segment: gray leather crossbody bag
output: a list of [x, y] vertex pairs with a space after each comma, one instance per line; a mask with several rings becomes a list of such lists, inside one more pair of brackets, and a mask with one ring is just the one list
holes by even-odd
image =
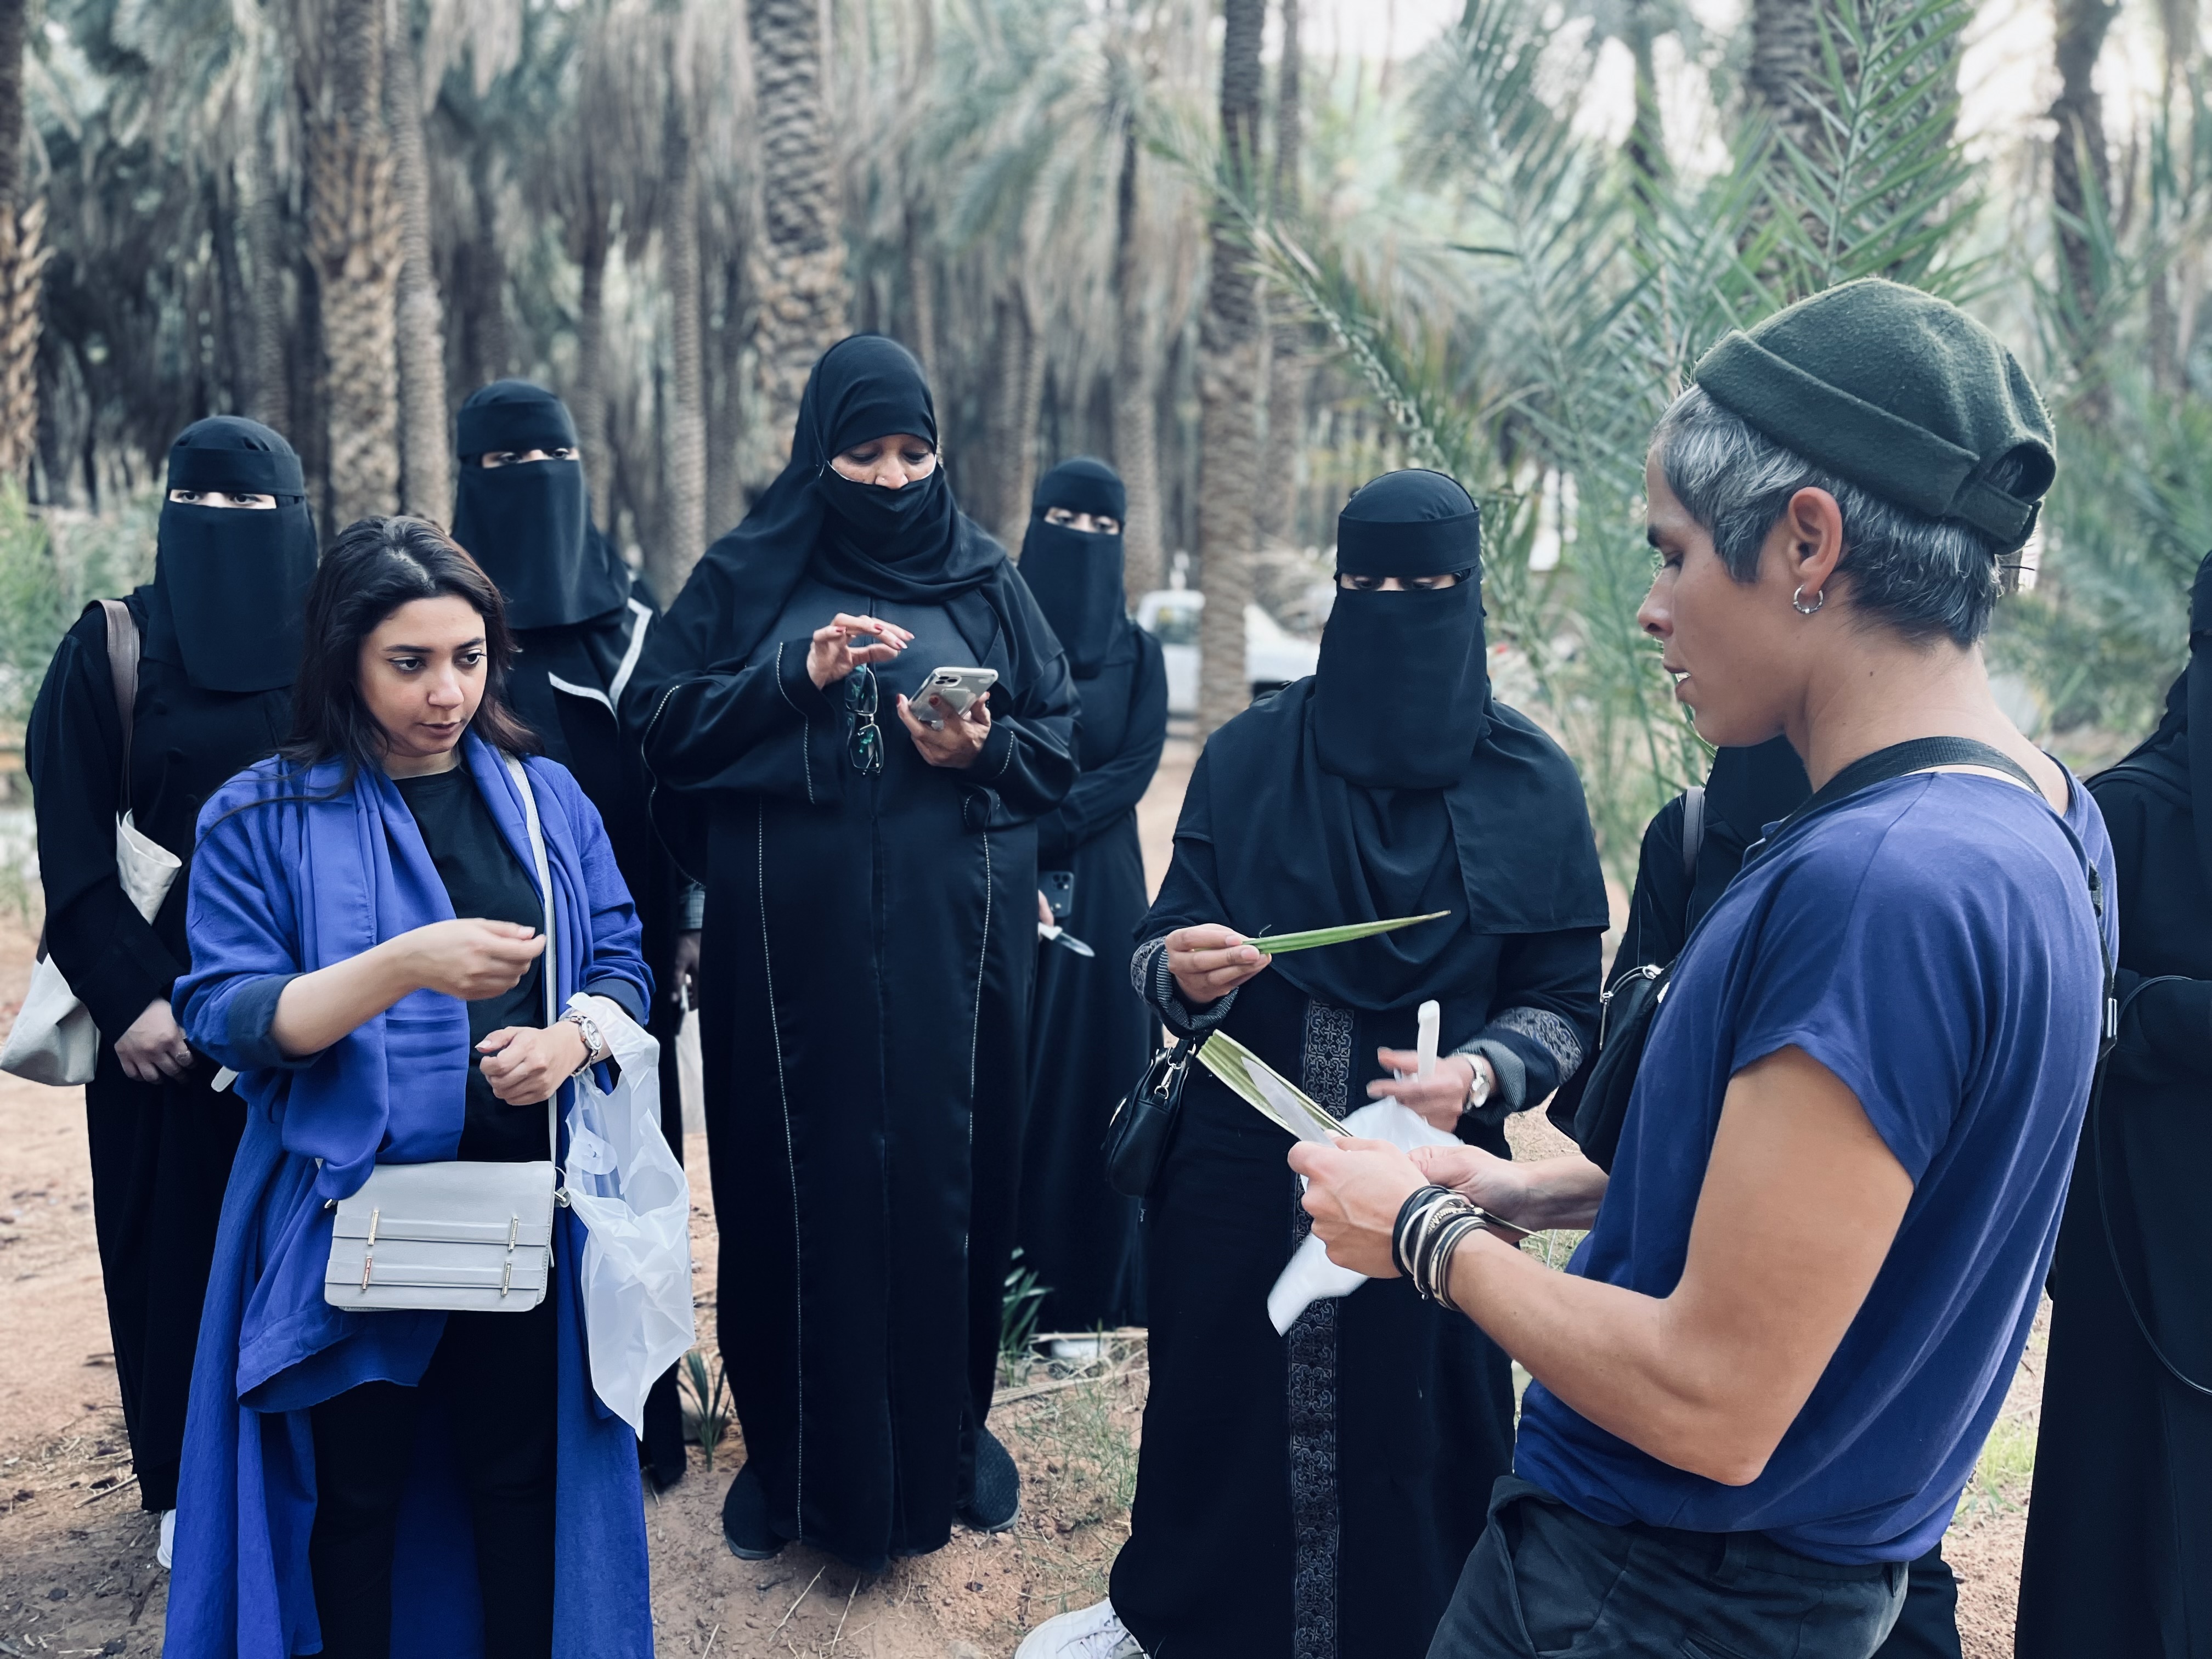
[[[550, 1285], [554, 1213], [561, 1194], [556, 1091], [546, 1102], [549, 1158], [524, 1163], [460, 1161], [377, 1165], [358, 1192], [337, 1203], [324, 1288], [326, 1304], [351, 1311], [410, 1310], [524, 1312], [543, 1302]], [[557, 968], [548, 860], [534, 796], [524, 767], [510, 756], [505, 763], [520, 793], [544, 913], [546, 946], [542, 959], [547, 1025], [557, 1019]]]

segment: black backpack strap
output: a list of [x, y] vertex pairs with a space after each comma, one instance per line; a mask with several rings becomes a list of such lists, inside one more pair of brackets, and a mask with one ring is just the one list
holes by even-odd
[[1694, 888], [1705, 827], [1706, 815], [1706, 790], [1704, 785], [1692, 785], [1684, 793], [1682, 829], [1682, 867], [1686, 880]]
[[[2212, 1397], [2212, 1387], [2189, 1376], [2168, 1356], [2154, 1334], [2128, 1278], [2126, 1268], [2118, 1247], [2108, 1198], [2102, 1108], [2109, 1061], [2108, 1054], [2100, 1059], [2082, 1128], [2090, 1143], [2095, 1200], [2109, 1260], [2123, 1299], [2142, 1340], [2160, 1366], [2184, 1389], [2198, 1396]], [[2111, 1003], [2106, 1042], [2107, 1048], [2116, 1041], [2118, 1022], [2134, 1000], [2153, 986], [2184, 977], [2178, 975], [2163, 975], [2142, 979], [2130, 991], [2124, 1002]]]

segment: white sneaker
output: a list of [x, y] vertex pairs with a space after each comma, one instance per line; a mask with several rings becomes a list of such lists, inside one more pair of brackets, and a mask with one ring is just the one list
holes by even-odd
[[1018, 1648], [1014, 1659], [1145, 1659], [1144, 1650], [1121, 1623], [1109, 1600], [1090, 1607], [1059, 1615], [1036, 1628]]
[[177, 1510], [173, 1509], [161, 1512], [159, 1540], [155, 1559], [158, 1565], [164, 1570], [171, 1568]]

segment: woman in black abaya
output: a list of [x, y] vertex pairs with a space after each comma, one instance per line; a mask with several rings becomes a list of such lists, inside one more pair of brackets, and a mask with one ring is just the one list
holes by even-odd
[[2118, 988], [2126, 1009], [2100, 1100], [2085, 1123], [2051, 1276], [2053, 1310], [2015, 1636], [2020, 1659], [2124, 1653], [2131, 1659], [2212, 1659], [2212, 1278], [2204, 1272], [2204, 1189], [2212, 1175], [2212, 556], [2200, 566], [2191, 601], [2191, 665], [2169, 693], [2165, 719], [2152, 738], [2090, 785], [2114, 844], [2122, 926]]
[[1135, 1203], [1106, 1183], [1102, 1144], [1114, 1108], [1143, 1066], [1156, 1037], [1156, 1018], [1123, 989], [1121, 955], [1146, 908], [1146, 886], [1134, 811], [1158, 766], [1167, 728], [1167, 683], [1160, 645], [1126, 617], [1121, 527], [1127, 503], [1121, 480], [1101, 461], [1079, 458], [1055, 467], [1038, 483], [1018, 568], [1067, 654], [1082, 707], [1077, 744], [1082, 775], [1058, 808], [1038, 823], [1038, 854], [1047, 892], [1067, 896], [1061, 926], [1099, 951], [1089, 959], [1056, 945], [1041, 945], [1030, 1048], [1031, 1103], [1025, 1137], [1018, 1225], [1023, 1259], [1048, 1291], [1040, 1306], [1039, 1328], [1077, 1332], [1142, 1322]]
[[[647, 813], [645, 781], [634, 746], [623, 741], [616, 714], [658, 612], [649, 593], [592, 523], [578, 436], [567, 407], [549, 391], [525, 380], [504, 379], [479, 388], [461, 404], [457, 422], [459, 472], [452, 535], [501, 589], [518, 653], [505, 680], [508, 701], [555, 759], [572, 772], [599, 812], [642, 926], [641, 949], [659, 988], [647, 1029], [662, 1042], [661, 1115], [664, 1136], [680, 1161], [684, 1149], [680, 1083], [672, 1045], [682, 1022], [684, 976], [678, 963], [682, 888]], [[682, 1478], [687, 1458], [673, 1369], [647, 1397], [643, 1453], [658, 1485], [665, 1487]]]
[[[953, 1519], [993, 1529], [1012, 1524], [1019, 1487], [1012, 1460], [984, 1426], [994, 1379], [1003, 1282], [1011, 1251], [1036, 941], [1036, 820], [1068, 793], [1075, 698], [1061, 649], [1003, 550], [958, 511], [939, 463], [931, 396], [912, 355], [883, 337], [856, 336], [832, 346], [809, 377], [787, 467], [740, 526], [711, 547], [650, 641], [625, 705], [653, 781], [653, 812], [681, 865], [707, 887], [701, 969], [708, 1128], [720, 1245], [719, 1330], [748, 1455], [724, 1505], [724, 1533], [738, 1553], [759, 1558], [799, 1539], [867, 1569], [945, 1544]], [[907, 701], [933, 669], [989, 667], [999, 676], [986, 702], [930, 729]]]
[[[1449, 477], [1413, 471], [1385, 475], [1354, 494], [1338, 522], [1338, 591], [1315, 675], [1255, 705], [1213, 734], [1196, 765], [1176, 833], [1174, 862], [1141, 931], [1133, 980], [1170, 1026], [1194, 1037], [1224, 1030], [1339, 1116], [1386, 1094], [1502, 1157], [1505, 1116], [1539, 1103], [1574, 1071], [1592, 1036], [1607, 903], [1582, 790], [1571, 762], [1531, 721], [1492, 700], [1486, 672], [1475, 504]], [[1514, 1410], [1509, 1361], [1469, 1322], [1445, 1317], [1395, 1279], [1313, 1304], [1279, 1338], [1267, 1309], [1270, 1289], [1307, 1228], [1285, 1133], [1206, 1075], [1194, 1072], [1165, 1164], [1147, 1204], [1145, 1243], [1152, 1371], [1132, 1534], [1113, 1570], [1110, 1601], [1039, 1627], [1022, 1659], [1135, 1652], [1419, 1659], [1483, 1524], [1488, 1484], [1510, 1467]], [[1261, 934], [1438, 911], [1449, 918], [1364, 941], [1269, 959]], [[1418, 1005], [1441, 1001], [1443, 1060], [1431, 1080], [1391, 1080], [1413, 1069]]]
[[[281, 435], [249, 420], [216, 416], [189, 426], [171, 449], [153, 580], [125, 600], [142, 644], [134, 715], [128, 738], [118, 718], [105, 617], [91, 606], [63, 640], [34, 705], [26, 738], [26, 769], [33, 780], [49, 951], [102, 1034], [97, 1071], [86, 1092], [95, 1222], [118, 1381], [143, 1507], [156, 1513], [174, 1510], [190, 1372], [222, 1198], [244, 1121], [238, 1097], [212, 1089], [217, 1066], [191, 1050], [170, 1010], [171, 984], [189, 963], [185, 927], [196, 817], [204, 801], [235, 773], [270, 753], [287, 732], [315, 544], [298, 458]], [[136, 827], [185, 862], [150, 925], [125, 895], [115, 860], [115, 816], [129, 809]]]

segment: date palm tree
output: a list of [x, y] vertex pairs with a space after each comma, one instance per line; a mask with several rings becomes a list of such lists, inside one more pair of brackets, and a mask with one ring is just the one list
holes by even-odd
[[752, 56], [760, 161], [762, 225], [756, 283], [763, 434], [779, 446], [787, 443], [806, 377], [817, 356], [844, 331], [847, 301], [832, 125], [826, 105], [818, 0], [747, 0], [746, 13]]
[[316, 273], [321, 331], [324, 415], [329, 447], [329, 520], [337, 525], [395, 509], [400, 478], [397, 411], [397, 297], [404, 245], [392, 154], [382, 109], [386, 30], [382, 0], [331, 0], [326, 8], [303, 8], [300, 91], [307, 112], [309, 246]]
[[1266, 0], [1223, 0], [1224, 27], [1219, 73], [1220, 163], [1209, 241], [1210, 266], [1201, 325], [1200, 495], [1197, 532], [1201, 589], [1206, 597], [1200, 634], [1200, 665], [1197, 721], [1201, 738], [1243, 709], [1249, 697], [1245, 661], [1245, 605], [1250, 601], [1261, 452], [1259, 416], [1265, 387], [1261, 356], [1264, 342], [1256, 274], [1236, 204], [1250, 204], [1261, 182], [1261, 46]]

